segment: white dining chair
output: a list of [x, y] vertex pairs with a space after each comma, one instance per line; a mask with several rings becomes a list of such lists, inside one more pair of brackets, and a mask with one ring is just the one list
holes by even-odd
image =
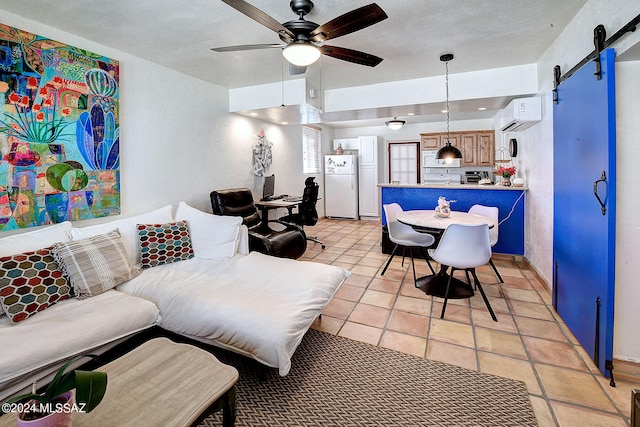
[[[489, 228], [487, 224], [474, 225], [452, 224], [445, 230], [437, 247], [429, 251], [431, 258], [441, 264], [451, 268], [444, 297], [444, 301], [440, 319], [444, 317], [453, 275], [456, 270], [462, 270], [472, 275], [476, 286], [479, 290], [493, 320], [497, 321], [496, 316], [488, 300], [475, 271], [476, 267], [486, 264], [491, 256], [491, 250]], [[467, 283], [471, 286], [468, 274], [467, 275]]]
[[[499, 232], [499, 211], [497, 207], [483, 206], [485, 205], [475, 204], [470, 208], [468, 212], [472, 214], [481, 215], [491, 218], [495, 221], [494, 227], [489, 229], [491, 247], [495, 246], [498, 240]], [[489, 263], [493, 269], [500, 283], [505, 283], [501, 276], [491, 258], [490, 257]]]
[[399, 247], [403, 246], [403, 258], [402, 265], [404, 265], [404, 261], [406, 250], [409, 249], [412, 265], [414, 280], [414, 285], [417, 282], [412, 248], [417, 248], [421, 251], [432, 273], [436, 274], [430, 262], [430, 258], [426, 249], [435, 243], [435, 238], [432, 234], [418, 232], [408, 225], [400, 223], [396, 218], [398, 213], [404, 212], [402, 208], [398, 203], [392, 203], [383, 205], [387, 223], [389, 238], [395, 245], [389, 258], [380, 275], [384, 275]]

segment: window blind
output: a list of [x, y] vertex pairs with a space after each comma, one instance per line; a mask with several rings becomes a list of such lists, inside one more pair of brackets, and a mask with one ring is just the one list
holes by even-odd
[[322, 129], [310, 126], [302, 126], [303, 161], [303, 173], [308, 174], [317, 174], [321, 172], [321, 130]]

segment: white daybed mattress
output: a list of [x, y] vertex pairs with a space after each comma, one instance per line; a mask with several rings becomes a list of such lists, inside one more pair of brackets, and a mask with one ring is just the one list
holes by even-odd
[[137, 277], [119, 286], [119, 290], [151, 301], [159, 307], [161, 315], [160, 326], [172, 332], [225, 348], [253, 358], [265, 365], [279, 369], [279, 374], [283, 376], [290, 371], [292, 355], [310, 326], [328, 303], [349, 274], [348, 270], [324, 264], [272, 257], [256, 252], [252, 252], [247, 255], [237, 254], [229, 260], [221, 261], [194, 258], [148, 269]]
[[[148, 301], [114, 290], [110, 290], [102, 294], [83, 300], [73, 298], [56, 303], [45, 310], [20, 322], [19, 325], [13, 325], [7, 317], [0, 317], [0, 401], [13, 394], [30, 387], [33, 382], [49, 378], [55, 370], [73, 356], [80, 354], [100, 353], [115, 345], [120, 340], [155, 325], [159, 319], [159, 313], [157, 307]], [[89, 358], [78, 362], [75, 366], [88, 362]], [[12, 343], [10, 348], [5, 348], [6, 343]]]

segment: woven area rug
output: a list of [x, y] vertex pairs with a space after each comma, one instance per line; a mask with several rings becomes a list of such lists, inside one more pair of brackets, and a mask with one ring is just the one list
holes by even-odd
[[[275, 369], [269, 369], [265, 375], [256, 362], [224, 351], [214, 350], [214, 354], [223, 362], [235, 366], [241, 375], [237, 386], [237, 426], [533, 426], [537, 425], [526, 387], [523, 382], [481, 373], [450, 365], [413, 356], [313, 330], [309, 330], [294, 356], [290, 373], [285, 377], [280, 377]], [[201, 426], [222, 426], [222, 419], [219, 411], [205, 419]]]

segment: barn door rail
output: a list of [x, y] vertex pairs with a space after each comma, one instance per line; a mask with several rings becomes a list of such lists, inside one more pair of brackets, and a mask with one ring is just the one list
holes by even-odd
[[634, 32], [640, 22], [640, 15], [638, 15], [630, 21], [608, 39], [606, 39], [606, 31], [604, 25], [600, 24], [594, 28], [594, 50], [590, 53], [571, 69], [564, 74], [561, 73], [561, 69], [559, 65], [555, 66], [553, 71], [554, 77], [553, 102], [557, 104], [559, 102], [558, 97], [558, 88], [560, 84], [578, 70], [591, 61], [596, 62], [596, 71], [594, 74], [599, 81], [602, 78], [600, 60], [600, 53], [607, 48], [611, 46], [624, 35], [629, 32]]

